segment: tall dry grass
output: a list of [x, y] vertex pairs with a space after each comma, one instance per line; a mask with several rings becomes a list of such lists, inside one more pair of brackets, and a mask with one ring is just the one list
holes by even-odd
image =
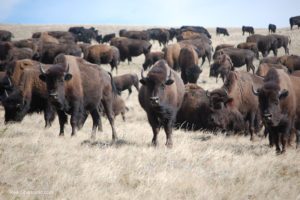
[[[96, 142], [89, 142], [92, 124], [90, 117], [82, 130], [78, 131], [77, 136], [71, 138], [70, 134], [71, 130], [70, 126], [66, 125], [66, 133], [64, 137], [58, 137], [59, 128], [57, 118], [51, 128], [45, 130], [43, 116], [36, 114], [26, 117], [22, 123], [9, 125], [3, 125], [3, 109], [0, 113], [0, 199], [173, 199], [300, 199], [300, 159], [299, 152], [292, 148], [287, 150], [285, 155], [275, 156], [275, 150], [268, 147], [268, 141], [262, 137], [251, 143], [248, 137], [226, 137], [220, 134], [216, 135], [206, 132], [186, 132], [182, 130], [174, 130], [174, 148], [168, 149], [164, 146], [165, 140], [165, 134], [162, 130], [159, 135], [160, 147], [154, 148], [150, 146], [152, 131], [147, 121], [145, 113], [138, 104], [137, 93], [136, 89], [127, 100], [127, 92], [122, 93], [129, 110], [126, 123], [122, 121], [120, 116], [117, 117], [116, 124], [119, 140], [116, 145], [111, 145], [111, 130], [107, 119], [103, 120], [104, 133], [97, 133]], [[7, 25], [0, 27], [14, 32], [17, 39], [29, 37], [33, 31], [50, 30], [67, 30], [67, 26], [11, 26]], [[217, 37], [213, 33], [213, 44], [227, 43], [236, 44], [245, 40], [246, 36], [242, 36], [240, 29], [229, 29], [231, 37]], [[133, 72], [139, 74], [144, 57], [133, 58], [133, 63], [129, 66], [124, 62], [119, 68], [119, 74]], [[221, 80], [217, 85], [215, 79], [208, 78], [208, 64], [206, 63], [200, 78], [199, 84], [206, 89], [211, 89], [221, 86]], [[287, 34], [292, 37], [291, 53], [300, 54], [299, 43], [300, 30], [291, 31], [281, 28], [280, 33]], [[115, 31], [123, 27], [113, 26], [109, 27], [95, 26], [101, 30]], [[257, 32], [266, 34], [267, 30], [258, 30]], [[160, 49], [156, 43], [154, 49]], [[111, 67], [104, 66], [108, 71]]]

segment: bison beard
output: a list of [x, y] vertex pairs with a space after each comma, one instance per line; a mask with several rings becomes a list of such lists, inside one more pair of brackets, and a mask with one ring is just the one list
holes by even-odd
[[199, 77], [199, 76], [202, 71], [196, 64], [194, 67], [187, 68], [185, 69], [181, 72], [181, 76], [184, 82], [184, 84], [189, 83], [197, 83], [197, 81]]

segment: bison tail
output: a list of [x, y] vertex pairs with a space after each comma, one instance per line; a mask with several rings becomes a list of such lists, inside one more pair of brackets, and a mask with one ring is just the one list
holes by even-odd
[[109, 72], [108, 73], [111, 79], [111, 80], [112, 91], [114, 95], [115, 97], [118, 93], [115, 83], [113, 80], [112, 74]]

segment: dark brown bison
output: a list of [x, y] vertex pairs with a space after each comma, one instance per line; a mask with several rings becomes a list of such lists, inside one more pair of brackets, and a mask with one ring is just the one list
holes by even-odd
[[160, 28], [154, 28], [150, 29], [147, 29], [147, 31], [149, 35], [149, 39], [153, 40], [157, 40], [158, 41], [160, 46], [163, 45], [165, 46], [168, 42], [170, 39], [170, 34], [169, 30]]
[[251, 141], [253, 138], [253, 133], [257, 133], [259, 131], [260, 119], [257, 97], [252, 93], [252, 85], [259, 87], [264, 83], [262, 78], [252, 74], [244, 72], [229, 72], [226, 77], [223, 86], [220, 88], [207, 93], [207, 94], [210, 99], [210, 104], [213, 109], [221, 109], [225, 106], [228, 108], [237, 109], [243, 116], [245, 120], [249, 125], [248, 129], [251, 136]]
[[288, 69], [290, 73], [291, 73], [296, 70], [300, 70], [300, 56], [294, 55], [287, 55], [279, 57], [279, 62], [283, 65], [285, 65]]
[[229, 34], [226, 28], [217, 27], [216, 30], [216, 35], [224, 34], [222, 35], [226, 36], [229, 36]]
[[117, 115], [121, 114], [123, 121], [126, 121], [125, 113], [129, 110], [128, 109], [125, 104], [125, 101], [120, 97], [122, 96], [116, 95], [116, 97], [114, 99], [112, 107], [113, 105], [113, 111], [114, 117], [119, 116]]
[[276, 25], [274, 24], [270, 24], [269, 23], [268, 28], [269, 33], [276, 33]]
[[200, 33], [204, 33], [210, 40], [211, 36], [210, 33], [205, 28], [201, 26], [181, 26], [180, 28], [180, 32], [191, 31]]
[[[23, 60], [15, 61], [11, 63], [9, 68], [7, 72], [7, 75], [10, 81], [8, 85], [14, 89], [3, 100], [3, 105], [5, 109], [5, 122], [18, 122], [22, 121], [26, 114], [37, 113], [43, 112], [45, 121], [45, 127], [49, 127], [53, 121], [55, 116], [55, 112], [53, 108], [48, 100], [48, 96], [46, 86], [43, 82], [39, 80], [39, 69], [40, 63], [29, 59], [25, 59]], [[45, 68], [49, 68], [48, 64]]]
[[258, 96], [260, 112], [263, 119], [264, 124], [269, 133], [270, 144], [275, 144], [277, 154], [284, 153], [286, 149], [286, 145], [290, 137], [292, 129], [295, 127], [297, 131], [297, 146], [299, 146], [300, 140], [300, 129], [299, 125], [300, 107], [300, 92], [297, 86], [300, 84], [300, 78], [295, 76], [290, 76], [282, 70], [271, 68], [267, 74], [264, 80], [264, 84], [260, 87], [253, 86], [253, 94]]
[[34, 55], [37, 51], [39, 43], [38, 39], [23, 39], [25, 40], [12, 41], [12, 43], [14, 47], [23, 48], [28, 48], [32, 49]]
[[251, 26], [242, 26], [242, 30], [243, 36], [245, 32], [248, 32], [250, 36], [251, 33], [253, 36], [254, 32], [254, 28]]
[[[47, 34], [57, 39], [61, 43], [76, 43], [77, 41], [76, 37], [71, 33], [67, 31], [48, 31]], [[40, 38], [42, 34], [42, 32], [35, 32], [37, 33], [33, 33], [32, 38]]]
[[216, 51], [226, 48], [232, 48], [235, 46], [231, 44], [219, 44], [221, 45], [217, 45], [215, 49], [215, 51]]
[[259, 59], [259, 53], [258, 48], [256, 43], [251, 43], [245, 42], [247, 43], [239, 43], [237, 46], [237, 48], [244, 49], [248, 49], [254, 52], [256, 56], [257, 59]]
[[[218, 70], [219, 72], [221, 68], [223, 68], [227, 70], [225, 71], [232, 70], [236, 67], [240, 67], [244, 65], [246, 65], [247, 71], [253, 70], [252, 71], [254, 75], [255, 67], [253, 64], [253, 62], [255, 55], [252, 51], [247, 49], [231, 48], [226, 48], [218, 51], [214, 53], [214, 56], [213, 56], [215, 60], [210, 69], [210, 76], [212, 76], [217, 77], [215, 76], [219, 74], [217, 72]], [[223, 55], [225, 54], [229, 56], [230, 60], [229, 58]]]
[[295, 17], [290, 17], [289, 21], [290, 23], [290, 27], [292, 31], [293, 26], [296, 25], [297, 25], [299, 30], [300, 25], [300, 16], [293, 16]]
[[134, 86], [139, 92], [139, 80], [137, 75], [135, 74], [126, 74], [122, 75], [113, 77], [113, 80], [115, 84], [117, 90], [120, 95], [122, 91], [127, 90], [128, 90], [129, 94], [128, 93], [128, 98], [132, 92], [132, 91], [131, 87]]
[[288, 71], [287, 67], [284, 66], [280, 64], [275, 64], [265, 63], [261, 63], [258, 68], [256, 72], [256, 73], [258, 76], [262, 76], [262, 77], [266, 76], [268, 72], [271, 68], [282, 69], [287, 73], [288, 73]]
[[10, 31], [2, 30], [0, 30], [0, 41], [11, 41], [11, 37], [12, 39], [14, 36]]
[[106, 43], [111, 41], [111, 39], [116, 37], [116, 34], [114, 33], [110, 33], [112, 34], [108, 34], [104, 35], [101, 41], [102, 43]]
[[274, 56], [277, 56], [278, 41], [277, 40], [273, 35], [269, 35], [263, 36], [265, 35], [254, 34], [256, 35], [248, 36], [246, 42], [256, 42], [257, 44], [258, 51], [262, 53], [263, 57], [266, 57], [272, 49]]
[[181, 106], [183, 100], [184, 92], [184, 86], [183, 82], [176, 72], [171, 69], [167, 64], [166, 60], [161, 60], [155, 63], [155, 64], [148, 73], [146, 78], [143, 75], [143, 70], [142, 72], [140, 81], [142, 84], [138, 95], [140, 104], [147, 114], [148, 120], [152, 128], [153, 134], [152, 144], [155, 146], [158, 144], [157, 140], [157, 136], [159, 132], [160, 127], [163, 126], [166, 133], [166, 139], [167, 137], [166, 146], [171, 148], [173, 144], [172, 139], [172, 128], [175, 121], [177, 112]]
[[110, 44], [118, 48], [120, 53], [120, 60], [124, 62], [126, 58], [130, 63], [132, 61], [132, 57], [138, 56], [142, 54], [146, 55], [146, 54], [150, 52], [152, 46], [149, 42], [144, 40], [132, 39], [124, 37], [117, 37], [112, 39]]
[[50, 101], [56, 108], [59, 119], [60, 127], [60, 131], [59, 135], [64, 135], [64, 125], [67, 120], [67, 114], [71, 115], [72, 136], [76, 134], [76, 130], [83, 122], [84, 115], [87, 111], [92, 115], [93, 121], [92, 137], [94, 140], [100, 117], [99, 110], [100, 102], [103, 106], [112, 128], [112, 140], [114, 141], [118, 138], [115, 130], [112, 106], [114, 95], [114, 85], [111, 77], [108, 73], [98, 66], [87, 62], [84, 59], [72, 56], [61, 55], [55, 60], [60, 65], [55, 65], [46, 70], [42, 67], [40, 68], [41, 72], [39, 78], [46, 83]]
[[143, 64], [144, 71], [145, 70], [147, 70], [149, 68], [157, 61], [164, 58], [164, 53], [160, 51], [156, 51], [154, 52], [150, 52], [145, 55], [145, 60]]
[[93, 27], [89, 28], [79, 27], [70, 27], [68, 31], [72, 33], [75, 36], [77, 41], [80, 41], [86, 43], [90, 43], [93, 41], [91, 40], [96, 40], [98, 35], [98, 31]]
[[288, 45], [291, 44], [291, 38], [289, 36], [279, 35], [277, 34], [273, 34], [271, 35], [277, 39], [277, 47], [278, 49], [282, 47], [284, 48], [285, 52], [285, 54], [289, 54], [289, 50]]
[[200, 68], [198, 64], [198, 57], [197, 53], [195, 49], [197, 48], [192, 45], [186, 45], [186, 46], [181, 48], [179, 56], [179, 65], [181, 69], [181, 77], [184, 83], [184, 84], [191, 83], [196, 83], [202, 70]]
[[123, 30], [119, 32], [119, 36], [122, 37], [126, 37], [132, 39], [142, 40], [149, 41], [149, 35], [147, 31], [138, 31], [128, 30], [130, 31], [126, 30]]
[[37, 52], [33, 57], [34, 60], [37, 60], [43, 63], [48, 64], [53, 64], [55, 57], [60, 54], [71, 55], [75, 56], [80, 57], [82, 52], [80, 47], [75, 44], [62, 44], [48, 43], [44, 43], [44, 44], [40, 46]]
[[110, 64], [111, 68], [111, 70], [112, 72], [115, 67], [117, 72], [118, 68], [118, 65], [120, 61], [120, 55], [119, 51], [116, 47], [103, 44], [97, 44], [99, 45], [95, 45], [88, 47], [84, 56], [85, 59], [90, 62], [96, 64]]

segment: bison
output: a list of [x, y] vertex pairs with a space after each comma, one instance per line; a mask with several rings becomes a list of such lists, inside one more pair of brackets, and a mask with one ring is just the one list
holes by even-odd
[[111, 68], [111, 70], [112, 72], [115, 67], [117, 72], [118, 68], [118, 65], [120, 61], [120, 55], [119, 51], [116, 47], [103, 44], [97, 44], [99, 45], [95, 45], [88, 47], [84, 56], [85, 59], [90, 62], [96, 64], [110, 64]]
[[257, 44], [255, 43], [251, 43], [245, 42], [247, 43], [239, 43], [237, 46], [237, 48], [244, 49], [248, 49], [254, 52], [256, 56], [257, 59], [259, 59], [259, 52], [257, 46]]
[[277, 49], [281, 48], [282, 47], [284, 48], [285, 52], [285, 54], [289, 54], [289, 50], [288, 45], [291, 44], [291, 38], [288, 36], [281, 35], [275, 34], [273, 34], [271, 35], [277, 39]]
[[291, 31], [293, 27], [295, 25], [297, 25], [299, 30], [300, 25], [300, 16], [296, 16], [294, 17], [290, 17], [289, 21], [290, 23], [290, 27]]
[[192, 45], [188, 45], [186, 46], [181, 48], [179, 56], [179, 65], [181, 69], [181, 77], [184, 83], [184, 84], [191, 83], [196, 83], [202, 70], [200, 68], [198, 64], [198, 56], [194, 46]]
[[2, 30], [0, 30], [0, 41], [11, 41], [11, 37], [12, 39], [14, 36], [10, 31]]
[[138, 94], [140, 104], [147, 114], [148, 120], [152, 128], [153, 134], [152, 145], [156, 146], [158, 144], [157, 137], [159, 130], [163, 125], [166, 135], [166, 146], [171, 148], [173, 144], [172, 139], [172, 127], [175, 121], [177, 112], [181, 106], [183, 100], [184, 92], [184, 86], [183, 82], [176, 72], [170, 68], [165, 60], [158, 60], [148, 73], [146, 78], [144, 77], [142, 69], [141, 77], [140, 81], [142, 85]]
[[[112, 34], [108, 34], [104, 35], [101, 41], [102, 43], [106, 43], [112, 41], [110, 40], [116, 37], [116, 34], [114, 33], [110, 33]], [[99, 41], [98, 41], [99, 43], [101, 42]]]
[[112, 39], [110, 44], [118, 48], [120, 53], [120, 60], [124, 62], [126, 58], [130, 63], [132, 61], [132, 57], [134, 56], [138, 56], [142, 54], [146, 55], [146, 54], [150, 52], [152, 46], [149, 42], [144, 40], [132, 39], [124, 37], [117, 37]]
[[217, 27], [216, 30], [216, 35], [224, 34], [222, 35], [226, 36], [229, 36], [229, 34], [226, 28]]
[[277, 56], [278, 41], [277, 40], [273, 35], [267, 35], [265, 36], [263, 35], [256, 34], [248, 37], [247, 38], [246, 42], [256, 42], [258, 50], [262, 53], [263, 57], [266, 57], [272, 49], [274, 56]]
[[149, 68], [157, 61], [164, 58], [164, 53], [160, 51], [156, 51], [154, 52], [150, 52], [145, 55], [145, 60], [143, 64], [143, 69], [146, 70]]
[[242, 30], [243, 36], [245, 32], [248, 32], [250, 36], [251, 33], [253, 36], [254, 32], [254, 28], [251, 26], [242, 26]]
[[271, 68], [282, 69], [287, 73], [288, 73], [288, 71], [287, 67], [284, 66], [280, 64], [275, 64], [265, 63], [261, 63], [258, 68], [256, 72], [257, 75], [260, 76], [265, 77], [268, 72]]
[[152, 40], [156, 40], [158, 41], [160, 46], [161, 46], [161, 43], [164, 47], [167, 44], [170, 39], [170, 33], [167, 29], [157, 28], [151, 28], [153, 29], [148, 29], [147, 31], [149, 35], [149, 38]]
[[118, 94], [121, 94], [122, 91], [127, 90], [128, 90], [128, 98], [132, 92], [131, 86], [132, 87], [133, 85], [137, 90], [138, 92], [139, 88], [139, 80], [137, 75], [135, 74], [123, 74], [125, 75], [117, 76], [113, 77], [113, 80], [115, 84]]
[[287, 67], [290, 73], [291, 73], [296, 70], [300, 70], [300, 56], [294, 55], [289, 55], [291, 56], [286, 55], [284, 56], [279, 57], [279, 62], [283, 65]]
[[234, 45], [230, 44], [219, 44], [221, 45], [217, 45], [215, 49], [215, 51], [216, 51], [226, 48], [234, 48]]
[[274, 24], [270, 24], [269, 23], [268, 28], [269, 33], [276, 33], [276, 25]]
[[269, 133], [270, 145], [275, 143], [277, 155], [286, 151], [286, 145], [290, 137], [291, 130], [295, 127], [297, 130], [297, 147], [300, 142], [300, 129], [299, 125], [300, 107], [300, 91], [296, 86], [300, 84], [300, 78], [295, 76], [290, 76], [282, 70], [271, 68], [265, 77], [264, 82], [262, 86], [258, 87], [253, 86], [252, 89], [254, 95], [258, 96], [260, 112], [263, 119], [264, 124]]
[[76, 128], [79, 128], [82, 124], [84, 119], [84, 115], [87, 111], [92, 115], [93, 123], [92, 134], [91, 136], [93, 140], [96, 135], [96, 130], [99, 124], [100, 117], [99, 110], [100, 103], [102, 103], [103, 107], [111, 125], [112, 131], [112, 138], [113, 142], [118, 138], [115, 130], [112, 106], [113, 99], [116, 91], [115, 90], [112, 78], [108, 73], [98, 66], [90, 63], [81, 58], [67, 55], [60, 55], [55, 61], [60, 65], [55, 65], [46, 70], [41, 65], [40, 70], [41, 73], [39, 78], [46, 83], [50, 102], [55, 106], [59, 118], [60, 130], [59, 135], [64, 136], [64, 125], [67, 120], [67, 114], [71, 114], [71, 118], [70, 122], [72, 127], [72, 136], [76, 135]]
[[259, 114], [258, 101], [256, 96], [252, 92], [252, 85], [259, 87], [264, 83], [262, 78], [252, 74], [244, 72], [229, 72], [226, 77], [223, 86], [220, 88], [207, 93], [210, 100], [210, 104], [213, 109], [222, 109], [224, 106], [233, 109], [237, 109], [243, 116], [246, 122], [248, 122], [249, 127], [248, 128], [251, 136], [250, 139], [253, 140], [253, 133], [257, 133], [259, 130], [260, 118]]

